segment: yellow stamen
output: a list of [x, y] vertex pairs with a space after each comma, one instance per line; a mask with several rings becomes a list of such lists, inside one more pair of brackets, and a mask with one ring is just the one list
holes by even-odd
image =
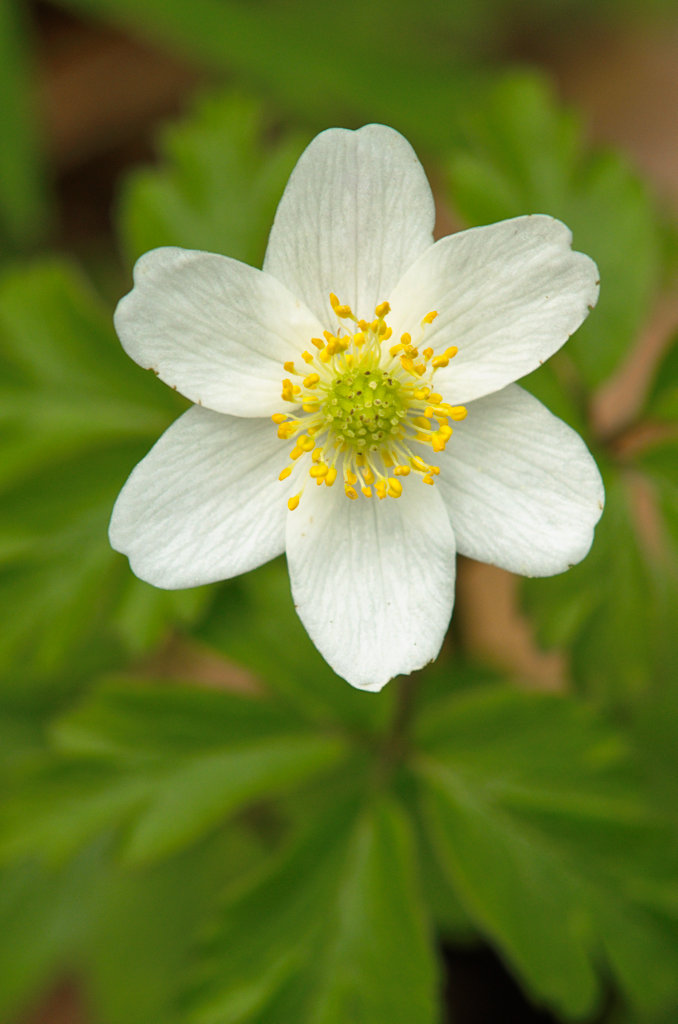
[[279, 480], [283, 480], [290, 476], [292, 471], [292, 467], [287, 466], [279, 473]]
[[294, 511], [298, 507], [301, 495], [300, 493], [296, 495], [289, 498], [287, 503], [289, 511]]

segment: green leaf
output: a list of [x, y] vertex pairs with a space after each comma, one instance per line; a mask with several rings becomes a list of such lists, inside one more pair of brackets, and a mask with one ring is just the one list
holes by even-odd
[[306, 141], [296, 135], [265, 142], [266, 128], [260, 107], [253, 101], [230, 93], [203, 97], [190, 118], [166, 128], [159, 141], [159, 148], [165, 164], [160, 168], [136, 171], [127, 178], [120, 202], [120, 228], [126, 253], [133, 259], [150, 249], [164, 245], [174, 245], [217, 252], [260, 266], [276, 207], [290, 173]]
[[[340, 27], [328, 23], [326, 8], [310, 0], [282, 5], [275, 2], [261, 2], [254, 6], [231, 0], [193, 0], [190, 6], [183, 0], [146, 0], [142, 7], [134, 0], [60, 0], [61, 5], [87, 16], [106, 19], [206, 67], [232, 76], [275, 100], [276, 106], [296, 115], [319, 130], [333, 124], [384, 120], [435, 151], [451, 141], [461, 108], [483, 87], [483, 77], [467, 58], [454, 55], [450, 48], [430, 46], [431, 35], [457, 37], [462, 26], [478, 22], [476, 5], [443, 5], [430, 0], [425, 15], [404, 0], [399, 0], [399, 18], [395, 15], [394, 0], [377, 0], [367, 10], [361, 0], [349, 0], [342, 6]], [[331, 46], [349, 40], [360, 44], [342, 46], [336, 55], [328, 56]], [[379, 67], [375, 73], [366, 72], [366, 63], [373, 55]], [[485, 42], [486, 33], [479, 30], [478, 35]]]
[[142, 870], [127, 870], [111, 863], [106, 864], [98, 879], [95, 916], [78, 953], [78, 963], [88, 1004], [94, 1008], [94, 1018], [110, 1024], [183, 1024], [180, 1002], [184, 979], [199, 936], [213, 912], [215, 897], [235, 877], [250, 870], [262, 857], [262, 847], [240, 829], [230, 828], [225, 835]]
[[97, 877], [102, 852], [98, 847], [84, 851], [78, 858], [56, 871], [49, 871], [32, 862], [14, 864], [0, 870], [0, 1016], [3, 1021], [10, 1021], [53, 980], [71, 964], [75, 951], [92, 922], [92, 901], [93, 881]]
[[20, 1], [0, 4], [0, 107], [2, 114], [0, 121], [0, 230], [13, 248], [26, 250], [43, 236], [50, 221], [50, 212], [38, 133], [38, 120], [29, 59], [29, 42], [26, 22], [28, 11]]
[[210, 592], [168, 593], [157, 591], [133, 578], [123, 559], [110, 549], [106, 530], [113, 502], [128, 473], [183, 406], [172, 392], [134, 366], [123, 352], [115, 336], [110, 318], [73, 268], [57, 260], [48, 260], [5, 273], [0, 280], [0, 439], [3, 449], [0, 484], [0, 611], [4, 625], [0, 638], [0, 672], [13, 688], [19, 679], [58, 679], [68, 672], [71, 682], [95, 668], [114, 664], [130, 652], [139, 653], [161, 637], [171, 622], [189, 620], [200, 610]]
[[300, 720], [259, 700], [192, 688], [131, 687], [112, 685], [96, 690], [73, 715], [64, 717], [54, 730], [63, 755], [49, 759], [23, 781], [13, 799], [6, 803], [0, 814], [0, 848], [5, 858], [29, 854], [57, 860], [69, 856], [78, 846], [104, 829], [125, 823], [123, 857], [132, 864], [157, 859], [198, 840], [243, 807], [279, 795], [339, 763], [345, 755], [345, 744], [335, 736], [308, 730]]
[[437, 1019], [435, 1003], [435, 969], [428, 930], [414, 875], [413, 839], [402, 811], [389, 798], [380, 798], [362, 811], [352, 800], [337, 806], [314, 825], [307, 836], [243, 891], [234, 894], [211, 943], [200, 983], [193, 995], [190, 1019], [196, 1024], [247, 1024], [341, 1024], [346, 1021], [389, 1021], [393, 1024], [432, 1023]]
[[620, 156], [612, 153], [588, 154], [584, 151], [580, 128], [571, 114], [558, 108], [546, 84], [535, 75], [515, 74], [503, 78], [485, 103], [480, 103], [468, 115], [464, 140], [448, 163], [451, 202], [472, 225], [533, 213], [547, 213], [564, 221], [573, 231], [575, 248], [590, 255], [598, 264], [601, 280], [601, 294], [597, 308], [569, 342], [565, 351], [588, 388], [601, 384], [619, 364], [645, 322], [659, 282], [659, 230], [656, 214], [646, 189]]
[[636, 766], [623, 739], [581, 705], [571, 700], [492, 688], [432, 706], [420, 721], [419, 737], [423, 750], [415, 769], [421, 783], [421, 804], [440, 862], [470, 917], [511, 963], [536, 998], [552, 1005], [560, 1012], [577, 1017], [592, 1013], [601, 995], [597, 968], [602, 955], [627, 995], [644, 1011], [656, 1013], [678, 996], [678, 890], [675, 883], [675, 830], [650, 812]]

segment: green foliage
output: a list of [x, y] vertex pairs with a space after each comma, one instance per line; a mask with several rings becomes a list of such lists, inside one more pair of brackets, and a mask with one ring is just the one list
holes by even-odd
[[338, 737], [317, 732], [270, 703], [192, 688], [112, 687], [97, 691], [84, 705], [55, 725], [55, 737], [62, 756], [39, 761], [33, 771], [27, 772], [18, 800], [7, 802], [0, 813], [0, 857], [15, 858], [33, 853], [49, 860], [62, 860], [103, 829], [125, 823], [122, 857], [129, 864], [153, 860], [185, 847], [216, 828], [226, 817], [259, 799], [275, 797], [310, 776], [337, 765], [344, 754], [344, 745]]
[[331, 1024], [351, 1020], [433, 1023], [437, 1019], [434, 994], [435, 968], [414, 870], [412, 837], [404, 814], [391, 800], [381, 798], [365, 807], [339, 804], [312, 825], [305, 836], [241, 892], [233, 894], [215, 931], [203, 969], [206, 977], [193, 995], [190, 1019], [197, 1024], [256, 1021], [260, 1024]]
[[108, 544], [106, 531], [112, 505], [125, 476], [182, 407], [174, 394], [132, 364], [119, 347], [108, 313], [93, 296], [75, 270], [66, 263], [52, 260], [6, 272], [0, 280], [0, 437], [4, 454], [0, 468], [0, 614], [4, 623], [0, 639], [0, 678], [12, 689], [21, 681], [57, 681], [67, 674], [80, 678], [97, 666], [115, 664], [124, 654], [141, 652], [160, 639], [171, 623], [192, 618], [204, 603], [205, 592], [165, 594], [135, 580]]
[[160, 169], [135, 171], [127, 180], [120, 204], [120, 226], [125, 250], [132, 259], [153, 248], [164, 245], [174, 245], [217, 252], [260, 266], [263, 260], [265, 242], [284, 186], [306, 140], [295, 134], [278, 141], [275, 146], [263, 142], [265, 128], [260, 108], [254, 101], [228, 94], [204, 97], [189, 120], [167, 128], [161, 138], [159, 148], [165, 163]]
[[451, 202], [470, 224], [481, 224], [530, 213], [547, 213], [564, 221], [572, 229], [575, 247], [596, 259], [600, 272], [601, 292], [597, 309], [568, 343], [566, 352], [585, 388], [597, 387], [616, 368], [646, 319], [659, 282], [659, 232], [657, 217], [646, 188], [617, 153], [591, 154], [584, 150], [581, 131], [575, 117], [559, 109], [542, 79], [528, 74], [501, 79], [485, 104], [481, 103], [468, 112], [462, 142], [448, 164]]
[[34, 90], [31, 83], [28, 32], [23, 4], [7, 2], [0, 5], [0, 109], [2, 113], [0, 120], [0, 250], [25, 250], [45, 236], [51, 214], [39, 144], [37, 122], [33, 114]]
[[[408, 739], [400, 713], [369, 731], [336, 708], [323, 727], [291, 706], [283, 686], [282, 697], [243, 697], [194, 687], [105, 682], [51, 728], [49, 750], [15, 772], [14, 795], [0, 815], [0, 850], [20, 889], [6, 913], [26, 915], [34, 927], [65, 904], [59, 893], [72, 865], [103, 844], [116, 855], [95, 867], [97, 899], [65, 946], [87, 972], [107, 1020], [175, 1020], [177, 994], [187, 984], [184, 1007], [177, 1018], [201, 1024], [296, 1021], [323, 1024], [347, 1019], [436, 1021], [434, 921], [460, 941], [478, 932], [501, 951], [536, 998], [572, 1017], [592, 1012], [600, 998], [602, 960], [642, 1014], [660, 1013], [678, 1002], [678, 894], [675, 883], [675, 826], [662, 816], [627, 739], [579, 702], [481, 685], [475, 685], [444, 697], [421, 677], [418, 718]], [[233, 849], [228, 857], [209, 855], [211, 896], [182, 887], [199, 863], [207, 847]], [[43, 977], [57, 963], [51, 946], [28, 961], [25, 977]], [[130, 971], [146, 995], [134, 1012], [122, 989]], [[210, 940], [194, 948], [187, 938], [203, 932], [211, 919]], [[29, 916], [29, 888], [46, 894]], [[147, 964], [148, 945], [159, 948], [156, 960]], [[463, 684], [466, 669], [456, 664], [455, 674]]]
[[648, 810], [638, 771], [621, 738], [574, 701], [515, 693], [499, 687], [431, 706], [418, 728], [422, 750], [413, 766], [421, 782], [421, 802], [441, 863], [474, 923], [495, 943], [536, 996], [574, 1018], [592, 1013], [600, 999], [599, 961], [603, 956], [619, 983], [643, 1012], [651, 1014], [678, 997], [676, 978], [678, 924], [672, 831]]

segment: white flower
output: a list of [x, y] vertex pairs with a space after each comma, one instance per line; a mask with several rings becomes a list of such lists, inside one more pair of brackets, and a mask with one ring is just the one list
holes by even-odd
[[570, 230], [550, 216], [531, 215], [433, 240], [434, 202], [425, 174], [408, 142], [391, 128], [371, 124], [355, 132], [332, 128], [318, 136], [300, 158], [279, 204], [262, 271], [221, 255], [166, 247], [149, 252], [136, 263], [134, 289], [118, 304], [116, 328], [128, 355], [196, 403], [169, 428], [128, 479], [114, 507], [110, 530], [112, 546], [127, 555], [137, 576], [165, 589], [189, 587], [239, 575], [286, 551], [295, 606], [312, 640], [335, 671], [357, 687], [376, 691], [396, 674], [409, 672], [436, 658], [453, 608], [456, 552], [535, 577], [559, 573], [586, 556], [603, 506], [603, 487], [597, 468], [580, 437], [514, 382], [540, 365], [567, 341], [597, 301], [599, 275], [592, 259], [571, 250]]

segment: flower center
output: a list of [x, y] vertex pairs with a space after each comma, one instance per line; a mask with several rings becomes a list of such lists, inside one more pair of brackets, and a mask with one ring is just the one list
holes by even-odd
[[[389, 345], [393, 333], [385, 320], [391, 308], [386, 301], [377, 305], [373, 321], [357, 320], [350, 308], [332, 294], [329, 299], [338, 318], [353, 321], [354, 331], [324, 332], [324, 339], [311, 339], [316, 352], [304, 351], [300, 356], [307, 367], [298, 369], [293, 360], [283, 365], [289, 376], [282, 381], [282, 399], [297, 407], [294, 413], [276, 413], [273, 417], [280, 438], [295, 441], [289, 456], [293, 462], [309, 457], [308, 476], [319, 485], [332, 486], [341, 474], [347, 497], [400, 497], [403, 478], [413, 473], [431, 486], [441, 469], [427, 460], [425, 445], [435, 453], [442, 452], [453, 432], [450, 422], [466, 417], [465, 407], [448, 405], [432, 386], [432, 378], [439, 367], [447, 366], [458, 350], [453, 346], [436, 357], [430, 347], [419, 350], [425, 330], [438, 314], [429, 312], [421, 322], [421, 337], [416, 346], [405, 332], [398, 343]], [[298, 506], [304, 487], [287, 502], [291, 511]], [[281, 481], [291, 475], [292, 466], [285, 467], [280, 474]]]
[[383, 369], [363, 369], [359, 367], [334, 379], [329, 387], [323, 407], [328, 431], [332, 432], [336, 441], [344, 444], [355, 453], [371, 451], [378, 452], [385, 442], [396, 440], [399, 436], [401, 419], [407, 414], [408, 401], [400, 382], [394, 375]]

